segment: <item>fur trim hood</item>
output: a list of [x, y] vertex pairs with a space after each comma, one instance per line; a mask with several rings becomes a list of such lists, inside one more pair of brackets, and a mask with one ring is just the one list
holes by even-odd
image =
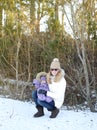
[[48, 74], [45, 72], [40, 72], [36, 75], [36, 79], [40, 81], [40, 77], [42, 76], [46, 76]]

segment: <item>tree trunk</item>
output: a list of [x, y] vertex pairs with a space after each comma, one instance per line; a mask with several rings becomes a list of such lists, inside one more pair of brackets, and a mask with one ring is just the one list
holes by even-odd
[[81, 62], [83, 67], [85, 80], [86, 92], [86, 98], [89, 108], [90, 106], [90, 111], [92, 107], [93, 109], [90, 97], [90, 86], [89, 79], [88, 70], [86, 58], [86, 53], [84, 43], [85, 39], [84, 38], [84, 33], [85, 29], [84, 31], [85, 26], [84, 23], [85, 23], [84, 18], [84, 5], [83, 8], [83, 15], [82, 19], [83, 17], [82, 23], [82, 27], [81, 25], [82, 29], [82, 33], [79, 32], [78, 27], [77, 21], [75, 16], [77, 15], [74, 13], [74, 9], [72, 3], [71, 6], [71, 11], [73, 26], [72, 27], [74, 36], [76, 43], [77, 53], [79, 58]]

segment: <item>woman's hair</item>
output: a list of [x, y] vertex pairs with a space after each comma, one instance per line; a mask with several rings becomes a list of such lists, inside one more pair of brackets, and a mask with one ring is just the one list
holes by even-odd
[[[60, 81], [63, 76], [64, 78], [64, 72], [61, 72], [64, 70], [59, 70], [57, 74], [54, 79], [54, 82], [56, 82]], [[51, 77], [52, 75], [50, 71], [49, 72], [47, 75], [47, 80], [48, 84], [51, 84]]]

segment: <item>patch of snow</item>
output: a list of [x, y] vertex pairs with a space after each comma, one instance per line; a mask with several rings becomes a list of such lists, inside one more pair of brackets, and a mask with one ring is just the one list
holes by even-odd
[[78, 112], [73, 110], [66, 110], [63, 106], [62, 109], [60, 111], [59, 115], [55, 118], [53, 119], [49, 118], [49, 117], [51, 113], [45, 109], [44, 108], [45, 115], [41, 117], [37, 118], [34, 118], [33, 116], [37, 111], [33, 102], [23, 102], [18, 100], [14, 100], [6, 98], [4, 98], [0, 97], [0, 130], [36, 130], [56, 130], [96, 130], [97, 128], [97, 113], [93, 113], [88, 110], [88, 109], [84, 111], [80, 111], [80, 109]]

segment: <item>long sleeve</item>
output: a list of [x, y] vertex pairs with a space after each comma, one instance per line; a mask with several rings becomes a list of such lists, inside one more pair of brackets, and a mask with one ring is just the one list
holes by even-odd
[[65, 81], [64, 76], [60, 81], [56, 83], [57, 82], [52, 82], [52, 84], [49, 84], [49, 89], [51, 90], [47, 92], [47, 96], [48, 96], [52, 97], [55, 102], [55, 106], [58, 108], [60, 108], [62, 106], [64, 99], [66, 87], [66, 79]]

